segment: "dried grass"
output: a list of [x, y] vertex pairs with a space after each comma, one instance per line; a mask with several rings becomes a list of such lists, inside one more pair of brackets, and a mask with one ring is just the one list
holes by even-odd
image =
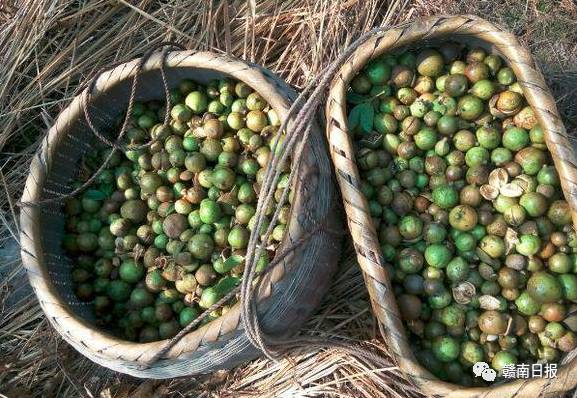
[[[227, 52], [267, 66], [296, 87], [302, 87], [360, 33], [383, 23], [395, 23], [422, 15], [463, 12], [479, 14], [513, 29], [533, 50], [545, 71], [569, 126], [577, 127], [577, 72], [575, 67], [577, 56], [577, 6], [571, 0], [518, 2], [514, 0], [499, 2], [483, 0], [454, 2], [449, 0], [285, 0], [224, 0], [220, 1], [190, 0], [13, 0], [0, 3], [0, 214], [0, 393], [10, 397], [165, 397], [169, 396], [230, 397], [414, 397], [419, 396], [394, 366], [378, 369], [342, 353], [301, 350], [290, 358], [276, 363], [261, 359], [229, 372], [220, 372], [204, 377], [145, 382], [115, 373], [93, 364], [64, 343], [49, 326], [26, 283], [17, 254], [15, 240], [18, 232], [14, 202], [20, 195], [30, 160], [42, 136], [58, 113], [78, 91], [80, 86], [92, 73], [109, 64], [139, 56], [150, 46], [166, 40], [176, 40], [190, 48]], [[374, 350], [389, 358], [372, 317], [362, 279], [349, 248], [339, 274], [317, 314], [308, 323], [304, 333], [337, 336], [363, 341]]]

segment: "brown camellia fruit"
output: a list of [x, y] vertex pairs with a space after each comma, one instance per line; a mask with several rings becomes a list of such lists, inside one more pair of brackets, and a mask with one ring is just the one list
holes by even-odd
[[460, 231], [468, 231], [472, 229], [477, 225], [478, 217], [476, 211], [471, 206], [465, 205], [458, 205], [451, 210], [449, 214], [449, 221], [452, 227]]
[[398, 300], [399, 308], [402, 317], [406, 320], [417, 320], [421, 313], [422, 305], [421, 301], [417, 296], [413, 295], [404, 294], [404, 295], [399, 296]]
[[564, 320], [567, 314], [565, 306], [559, 303], [547, 303], [542, 305], [541, 310], [542, 317], [549, 322], [560, 322]]
[[179, 237], [181, 233], [185, 231], [188, 227], [188, 223], [187, 219], [183, 214], [174, 213], [167, 216], [163, 222], [162, 226], [165, 234], [170, 238], [175, 239]]
[[504, 334], [507, 330], [508, 323], [508, 319], [506, 315], [500, 312], [492, 310], [488, 310], [483, 313], [479, 318], [478, 324], [481, 331], [490, 335], [500, 335]]
[[479, 81], [487, 79], [489, 76], [490, 71], [488, 66], [481, 62], [473, 62], [468, 65], [465, 70], [465, 75], [471, 82], [475, 83]]
[[414, 78], [414, 74], [412, 70], [408, 67], [403, 65], [396, 65], [392, 71], [392, 75], [391, 79], [393, 83], [397, 88], [401, 88], [410, 86]]
[[537, 124], [537, 120], [534, 112], [532, 108], [528, 106], [526, 106], [514, 116], [513, 120], [516, 126], [523, 128], [527, 130], [531, 130]]
[[497, 109], [503, 112], [508, 113], [514, 112], [517, 110], [519, 110], [522, 104], [523, 98], [519, 93], [512, 91], [508, 90], [501, 93], [498, 98], [496, 105]]
[[121, 206], [120, 211], [122, 217], [127, 219], [135, 223], [139, 223], [145, 220], [148, 210], [148, 206], [144, 201], [140, 200], [128, 200]]
[[421, 51], [417, 57], [417, 70], [421, 75], [426, 76], [433, 77], [440, 76], [443, 70], [444, 62], [442, 55], [438, 51], [431, 49], [427, 49], [422, 51]]
[[554, 224], [558, 226], [568, 225], [571, 221], [571, 210], [568, 204], [565, 200], [557, 200], [551, 204], [547, 214], [548, 219]]

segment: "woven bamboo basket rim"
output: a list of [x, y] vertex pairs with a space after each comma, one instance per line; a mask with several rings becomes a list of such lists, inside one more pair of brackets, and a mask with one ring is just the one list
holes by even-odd
[[530, 398], [542, 395], [556, 397], [577, 385], [577, 359], [568, 357], [568, 363], [561, 365], [555, 378], [548, 379], [542, 378], [522, 379], [496, 384], [490, 387], [479, 387], [469, 388], [439, 380], [417, 362], [414, 355], [399, 313], [389, 276], [386, 271], [382, 254], [375, 229], [372, 222], [367, 201], [360, 190], [360, 177], [355, 161], [352, 141], [348, 132], [346, 104], [346, 94], [349, 83], [368, 61], [377, 56], [403, 48], [421, 47], [430, 41], [449, 39], [455, 41], [472, 42], [502, 56], [515, 73], [526, 99], [535, 111], [538, 120], [545, 131], [546, 143], [560, 177], [562, 189], [572, 211], [573, 224], [577, 226], [577, 160], [553, 99], [538, 68], [527, 49], [522, 46], [514, 35], [477, 16], [459, 15], [455, 16], [436, 16], [400, 25], [386, 31], [377, 32], [367, 41], [358, 47], [342, 67], [332, 83], [326, 107], [327, 133], [331, 155], [344, 202], [349, 227], [370, 297], [373, 311], [379, 322], [381, 333], [392, 350], [400, 368], [428, 396], [455, 398]]
[[[40, 208], [35, 206], [23, 206], [20, 217], [21, 233], [21, 255], [31, 285], [43, 309], [54, 328], [73, 346], [79, 351], [101, 363], [111, 360], [134, 361], [144, 363], [166, 344], [168, 339], [147, 343], [130, 342], [119, 338], [99, 329], [76, 314], [70, 308], [57, 291], [44, 264], [45, 257], [41, 239]], [[166, 55], [165, 68], [193, 68], [214, 71], [244, 82], [258, 91], [277, 113], [281, 120], [286, 119], [294, 93], [276, 76], [264, 68], [221, 54], [209, 52], [173, 51]], [[44, 199], [43, 187], [61, 140], [67, 134], [66, 127], [73, 121], [84, 117], [82, 97], [88, 94], [88, 87], [62, 111], [44, 139], [40, 150], [32, 161], [21, 201], [25, 203]], [[168, 359], [176, 358], [184, 353], [194, 351], [202, 346], [222, 340], [227, 335], [241, 327], [240, 312], [240, 303], [237, 302], [227, 313], [184, 336], [163, 358]], [[98, 78], [90, 95], [95, 100], [122, 81], [133, 78], [136, 73], [139, 58], [102, 73]], [[282, 260], [262, 278], [256, 297], [258, 303], [271, 296], [275, 284], [284, 278], [287, 273], [286, 266]], [[160, 52], [151, 56], [142, 68], [141, 73], [159, 70], [163, 61]], [[287, 233], [277, 250], [277, 256], [287, 244]], [[294, 201], [291, 212], [297, 207]], [[291, 223], [295, 220], [291, 214]]]

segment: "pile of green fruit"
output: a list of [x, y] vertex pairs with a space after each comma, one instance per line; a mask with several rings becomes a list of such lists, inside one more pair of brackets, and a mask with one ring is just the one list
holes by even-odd
[[347, 97], [350, 128], [354, 138], [356, 160], [362, 179], [361, 189], [368, 202], [384, 258], [388, 262], [398, 306], [416, 348], [416, 354], [423, 365], [441, 379], [465, 385], [480, 383], [480, 378], [473, 379], [471, 366], [483, 360], [499, 371], [509, 364], [559, 361], [561, 354], [577, 348], [577, 318], [572, 314], [577, 308], [577, 237], [572, 225], [571, 210], [564, 199], [559, 178], [544, 141], [544, 132], [524, 97], [515, 75], [499, 56], [489, 54], [481, 48], [468, 49], [456, 43], [447, 42], [436, 48], [379, 57], [371, 61], [351, 82]]
[[[65, 204], [66, 224], [62, 247], [75, 260], [71, 275], [79, 300], [93, 303], [97, 323], [121, 337], [133, 341], [148, 342], [172, 337], [240, 283], [250, 232], [254, 228], [257, 198], [274, 145], [284, 137], [279, 133], [280, 119], [259, 93], [244, 83], [223, 79], [201, 85], [185, 79], [171, 93], [170, 123], [163, 125], [166, 109], [160, 100], [134, 104], [125, 143], [127, 152], [115, 151], [93, 186]], [[257, 264], [257, 271], [262, 271], [273, 257], [289, 220], [290, 205], [285, 205], [280, 212], [279, 221]], [[101, 148], [83, 159], [75, 186], [79, 186], [100, 167], [113, 149]], [[278, 202], [289, 181], [286, 172], [279, 181], [274, 199]], [[203, 319], [204, 324], [227, 312], [234, 300]], [[272, 215], [275, 205], [266, 209], [266, 216]]]

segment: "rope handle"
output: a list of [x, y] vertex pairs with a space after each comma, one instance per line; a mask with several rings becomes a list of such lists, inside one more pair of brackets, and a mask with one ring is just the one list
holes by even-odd
[[[284, 163], [288, 158], [290, 149], [297, 151], [293, 159], [300, 161], [304, 147], [304, 143], [308, 140], [314, 120], [315, 114], [324, 97], [323, 93], [327, 90], [335, 74], [352, 55], [358, 47], [374, 36], [383, 33], [389, 28], [385, 25], [374, 29], [362, 35], [344, 50], [338, 58], [326, 67], [308, 84], [290, 107], [287, 117], [280, 126], [279, 131], [286, 131], [287, 138], [282, 144], [280, 148], [276, 148], [278, 140], [273, 144], [271, 163], [267, 169], [261, 189], [261, 197], [258, 202], [256, 213], [257, 218], [255, 230], [259, 231], [263, 226], [265, 218], [264, 210], [271, 204], [281, 172], [281, 168], [277, 166]], [[265, 354], [269, 359], [277, 361], [282, 353], [301, 346], [308, 346], [313, 345], [319, 348], [343, 348], [343, 343], [339, 340], [326, 338], [300, 337], [284, 339], [275, 338], [265, 335], [261, 328], [256, 311], [256, 304], [253, 293], [254, 287], [253, 281], [260, 248], [259, 240], [266, 242], [270, 236], [280, 213], [276, 210], [262, 238], [255, 233], [250, 236], [247, 252], [245, 273], [241, 282], [241, 317], [248, 337], [251, 343]], [[346, 345], [348, 351], [362, 358], [372, 358], [376, 355], [371, 351], [362, 347], [352, 347]], [[284, 205], [288, 197], [291, 184], [289, 183], [283, 190], [281, 200], [278, 204], [279, 208]], [[298, 167], [291, 167], [289, 181], [293, 180], [298, 172]]]
[[158, 49], [162, 47], [160, 71], [167, 104], [163, 124], [164, 126], [168, 125], [170, 114], [171, 101], [169, 89], [165, 71], [165, 65], [169, 47], [175, 47], [185, 51], [185, 47], [175, 42], [163, 42], [151, 48], [140, 58], [136, 68], [132, 83], [128, 106], [122, 126], [117, 138], [114, 142], [109, 140], [97, 129], [92, 120], [89, 110], [89, 101], [92, 97], [92, 92], [94, 91], [97, 80], [105, 71], [121, 64], [121, 61], [105, 68], [100, 69], [91, 77], [83, 88], [82, 103], [83, 111], [86, 122], [90, 130], [99, 140], [113, 149], [107, 156], [97, 170], [79, 187], [68, 193], [58, 195], [54, 197], [30, 202], [17, 202], [17, 206], [21, 207], [28, 206], [39, 206], [56, 202], [76, 196], [93, 183], [96, 179], [106, 168], [115, 151], [137, 150], [150, 146], [153, 142], [152, 140], [145, 144], [138, 146], [132, 146], [122, 147], [120, 143], [125, 134], [129, 124], [135, 100], [137, 87], [140, 75], [145, 64]]

